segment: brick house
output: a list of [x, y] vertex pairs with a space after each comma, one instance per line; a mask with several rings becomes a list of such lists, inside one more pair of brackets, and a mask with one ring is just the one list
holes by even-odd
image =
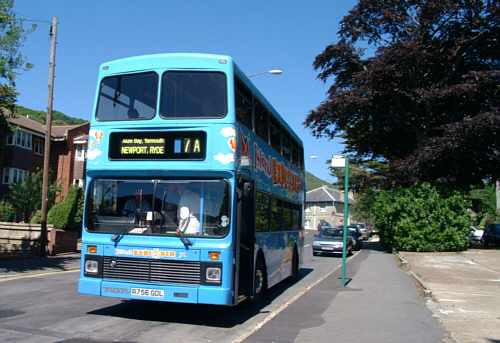
[[[31, 173], [43, 168], [43, 160], [45, 136], [45, 125], [24, 116], [19, 115], [6, 118], [11, 128], [12, 132], [5, 137], [0, 137], [5, 145], [4, 161], [0, 161], [0, 198], [5, 197], [11, 184], [22, 181]], [[50, 168], [57, 181], [62, 187], [60, 198], [64, 197], [72, 184], [83, 186], [83, 180], [87, 138], [89, 127], [89, 122], [79, 125], [63, 126], [52, 126]]]
[[[317, 229], [318, 225], [323, 223], [327, 223], [334, 227], [343, 223], [344, 199], [344, 193], [324, 185], [317, 188], [306, 192], [305, 217], [305, 229]], [[354, 200], [351, 192], [349, 195], [349, 204], [353, 204]], [[351, 216], [349, 216], [349, 221], [350, 223]]]

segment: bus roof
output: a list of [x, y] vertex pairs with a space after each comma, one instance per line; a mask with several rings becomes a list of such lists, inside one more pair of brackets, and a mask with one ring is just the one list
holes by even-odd
[[[185, 65], [187, 68], [191, 67], [203, 69], [204, 68], [221, 68], [225, 65], [234, 67], [235, 74], [249, 87], [257, 98], [270, 109], [274, 116], [280, 123], [297, 141], [302, 148], [302, 141], [300, 138], [252, 82], [241, 70], [236, 64], [231, 56], [226, 55], [199, 53], [161, 53], [157, 54], [142, 55], [117, 59], [102, 63], [99, 69], [102, 77], [110, 75], [134, 71], [147, 70], [153, 68], [167, 68], [174, 63], [181, 65]], [[190, 63], [194, 64], [193, 67]]]

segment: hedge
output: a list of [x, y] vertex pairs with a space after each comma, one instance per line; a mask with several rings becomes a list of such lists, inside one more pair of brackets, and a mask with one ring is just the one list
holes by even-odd
[[0, 201], [0, 221], [5, 222], [14, 222], [16, 218], [16, 213], [12, 204], [6, 201]]
[[41, 210], [36, 210], [36, 211], [31, 218], [30, 221], [31, 224], [40, 224], [41, 222], [42, 213]]
[[73, 230], [79, 230], [81, 223], [81, 210], [79, 207], [83, 205], [81, 200], [82, 196], [82, 193], [80, 189], [73, 186], [69, 191], [65, 199], [61, 202], [55, 205], [49, 210], [47, 218], [47, 222], [53, 225], [56, 229]]
[[467, 249], [471, 222], [468, 212], [470, 205], [464, 196], [458, 192], [442, 193], [429, 184], [422, 184], [407, 188], [400, 188], [389, 191], [382, 191], [376, 198], [374, 206], [375, 225], [379, 232], [381, 241], [387, 248], [406, 251], [458, 251]]

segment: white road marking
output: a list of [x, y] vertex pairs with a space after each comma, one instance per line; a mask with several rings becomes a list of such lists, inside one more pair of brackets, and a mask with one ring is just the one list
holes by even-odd
[[473, 296], [477, 296], [488, 297], [497, 296], [497, 294], [479, 293], [471, 293], [461, 292], [442, 290], [436, 290], [434, 291], [435, 295], [437, 293], [453, 294], [460, 295]]
[[304, 247], [308, 247], [312, 245], [311, 244], [308, 244], [304, 245]]
[[452, 299], [438, 298], [437, 300], [440, 302], [458, 302], [462, 303], [467, 301], [464, 300]]
[[12, 277], [0, 278], [0, 283], [3, 282], [11, 281], [28, 278], [33, 278], [58, 274], [67, 273], [78, 272], [80, 271], [79, 267], [78, 269], [74, 269], [63, 271], [59, 271], [42, 273], [26, 275], [14, 276]]
[[[341, 264], [335, 268], [318, 279], [287, 301], [281, 305], [276, 309], [270, 312], [262, 321], [258, 323], [251, 329], [232, 341], [232, 343], [240, 343], [260, 329], [267, 323], [292, 304], [310, 290], [333, 274], [334, 273], [341, 268]], [[358, 251], [348, 258], [348, 260], [356, 256], [360, 252]]]

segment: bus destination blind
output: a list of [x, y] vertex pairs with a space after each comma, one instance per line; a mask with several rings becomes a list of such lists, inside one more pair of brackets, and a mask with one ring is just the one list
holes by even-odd
[[112, 160], [204, 160], [206, 149], [206, 133], [201, 131], [184, 132], [174, 132], [142, 132], [138, 133], [132, 132], [115, 132], [110, 134], [109, 157]]

